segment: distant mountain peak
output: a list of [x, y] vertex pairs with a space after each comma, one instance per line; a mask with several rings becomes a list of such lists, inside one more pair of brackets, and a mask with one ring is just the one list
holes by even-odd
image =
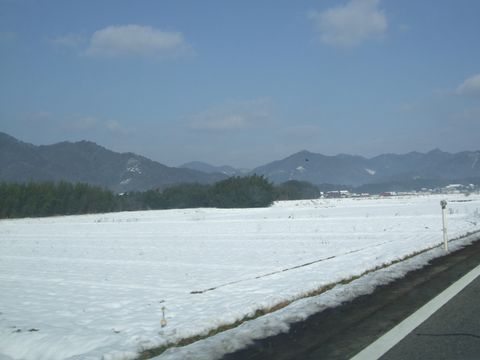
[[3, 132], [0, 132], [0, 138], [7, 140], [10, 140], [19, 141], [19, 140], [8, 134]]
[[472, 177], [480, 177], [480, 162], [476, 152], [471, 152], [452, 154], [435, 149], [427, 153], [411, 152], [403, 155], [393, 154], [382, 154], [370, 159], [357, 155], [340, 154], [333, 156], [327, 156], [309, 152], [304, 150], [287, 157], [256, 168], [252, 172], [265, 176], [275, 183], [281, 183], [292, 179], [310, 182], [314, 184], [322, 184], [326, 183], [342, 185], [357, 186], [374, 182], [408, 181], [414, 179], [454, 179]]
[[446, 152], [444, 152], [438, 148], [435, 148], [433, 149], [426, 154], [446, 154]]
[[303, 149], [305, 150], [302, 150], [298, 152], [295, 154], [293, 155], [314, 155], [314, 153], [310, 151]]
[[212, 174], [216, 173], [220, 173], [229, 176], [235, 176], [242, 175], [248, 172], [250, 170], [238, 169], [228, 165], [216, 166], [212, 165], [205, 162], [199, 161], [192, 161], [181, 165], [180, 168], [185, 168], [204, 172]]
[[162, 188], [181, 183], [212, 183], [228, 177], [222, 174], [208, 174], [200, 171], [168, 167], [162, 164], [132, 153], [118, 153], [105, 148], [91, 141], [84, 140], [76, 142], [63, 142], [50, 145], [37, 146], [24, 143], [6, 134], [0, 133], [0, 145], [3, 149], [0, 153], [0, 181], [22, 182], [27, 180], [42, 181], [48, 180], [55, 181], [63, 180], [71, 182], [82, 182], [104, 187], [120, 192], [133, 191], [141, 191], [156, 188]]
[[23, 142], [20, 140], [6, 133], [2, 132], [0, 132], [0, 145], [9, 143], [20, 144], [27, 146], [32, 146], [34, 145], [30, 144]]
[[50, 145], [37, 146], [23, 142], [5, 133], [0, 132], [0, 181], [52, 180], [57, 181], [83, 182], [110, 188], [115, 191], [122, 192], [155, 188], [161, 189], [174, 184], [190, 182], [210, 183], [224, 179], [230, 176], [242, 176], [248, 174], [262, 175], [276, 183], [292, 180], [306, 181], [316, 184], [360, 185], [383, 182], [411, 181], [415, 179], [435, 179], [439, 180], [452, 179], [480, 178], [480, 151], [465, 151], [454, 154], [435, 149], [426, 153], [412, 152], [405, 154], [384, 154], [371, 158], [354, 155], [342, 154], [329, 156], [302, 150], [283, 159], [277, 160], [251, 170], [237, 169], [230, 166], [215, 166], [199, 161], [194, 161], [184, 164], [180, 168], [170, 167], [133, 153], [117, 153], [91, 141], [63, 142]]

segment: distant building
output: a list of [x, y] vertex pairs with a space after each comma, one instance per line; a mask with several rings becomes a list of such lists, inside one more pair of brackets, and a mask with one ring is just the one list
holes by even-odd
[[325, 193], [325, 198], [345, 198], [350, 197], [350, 192], [347, 190], [337, 190], [333, 191], [329, 191]]
[[460, 184], [450, 184], [448, 185], [444, 188], [448, 190], [451, 189], [453, 190], [456, 189], [458, 190], [464, 187], [464, 185]]
[[463, 189], [464, 191], [466, 187], [464, 185], [460, 184], [449, 184], [443, 188], [443, 192], [446, 193], [457, 194], [462, 192]]
[[384, 192], [379, 195], [385, 197], [397, 196], [397, 192], [389, 191], [391, 192]]

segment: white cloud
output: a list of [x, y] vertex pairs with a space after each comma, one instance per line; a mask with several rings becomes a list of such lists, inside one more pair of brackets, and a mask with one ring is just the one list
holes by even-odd
[[480, 74], [476, 74], [466, 79], [462, 84], [458, 86], [456, 90], [456, 94], [460, 95], [464, 95], [479, 94], [480, 96]]
[[129, 132], [126, 128], [117, 121], [113, 120], [108, 120], [103, 123], [103, 127], [104, 125], [106, 129], [113, 133], [119, 133], [117, 134], [127, 135]]
[[129, 56], [150, 57], [148, 56], [159, 57], [174, 56], [184, 54], [191, 51], [190, 47], [185, 41], [182, 34], [178, 32], [168, 32], [159, 30], [149, 26], [129, 25], [123, 26], [109, 26], [103, 29], [96, 31], [91, 37], [89, 46], [86, 52], [88, 55], [98, 57], [116, 57]]
[[83, 44], [84, 44], [86, 40], [84, 36], [79, 34], [69, 34], [62, 36], [51, 39], [51, 42], [55, 45], [74, 49], [79, 47]]
[[35, 111], [37, 112], [33, 112], [26, 114], [25, 119], [29, 122], [39, 122], [39, 123], [48, 121], [52, 119], [52, 113], [51, 113], [47, 111]]
[[340, 47], [353, 47], [361, 44], [371, 38], [380, 37], [386, 34], [388, 24], [386, 16], [379, 6], [380, 0], [351, 0], [344, 5], [328, 9], [321, 12], [313, 11], [308, 15], [314, 22], [316, 28], [319, 33], [321, 42], [330, 45]]
[[113, 133], [125, 135], [129, 133], [129, 130], [124, 127], [121, 123], [115, 120], [105, 120], [97, 117], [91, 116], [86, 116], [75, 114], [69, 117], [66, 123], [64, 123], [66, 128], [70, 130], [77, 131], [94, 131], [105, 130], [111, 133]]
[[239, 130], [252, 128], [261, 126], [270, 121], [272, 116], [271, 103], [268, 99], [259, 99], [251, 101], [229, 103], [223, 106], [196, 114], [190, 117], [188, 123], [188, 127], [193, 130], [200, 131], [219, 131], [217, 132]]
[[74, 116], [74, 118], [71, 124], [75, 129], [81, 130], [85, 130], [94, 129], [99, 125], [100, 121], [96, 118], [92, 116]]

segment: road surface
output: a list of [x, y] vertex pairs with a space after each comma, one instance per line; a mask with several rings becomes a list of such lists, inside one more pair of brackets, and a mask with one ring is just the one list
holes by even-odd
[[[373, 294], [362, 296], [344, 305], [321, 312], [312, 316], [305, 321], [292, 325], [289, 332], [257, 341], [247, 348], [224, 356], [223, 360], [293, 360], [350, 359], [388, 332], [480, 264], [480, 240], [463, 249], [432, 261], [427, 267], [412, 272], [398, 281], [378, 288]], [[426, 322], [419, 327], [389, 351], [383, 355], [382, 360], [406, 359], [469, 359], [473, 353], [476, 359], [480, 358], [480, 281], [477, 279], [460, 292], [452, 301], [439, 310]], [[433, 347], [438, 348], [437, 353], [430, 352]]]
[[411, 360], [436, 359], [480, 359], [480, 278], [477, 271], [475, 280], [434, 313], [382, 356], [380, 360], [398, 360], [407, 359]]

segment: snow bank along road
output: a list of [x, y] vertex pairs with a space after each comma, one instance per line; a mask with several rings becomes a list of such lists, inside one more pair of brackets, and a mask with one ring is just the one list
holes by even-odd
[[[462, 248], [459, 243], [466, 245], [463, 240], [452, 243], [452, 251], [446, 256], [433, 257], [446, 253], [439, 247], [422, 254], [362, 277], [345, 285], [340, 285], [330, 292], [340, 293], [336, 290], [343, 287], [343, 293], [350, 292], [358, 287], [357, 297], [338, 306], [325, 309], [310, 316], [304, 321], [290, 324], [288, 332], [255, 341], [244, 349], [223, 356], [221, 360], [290, 360], [294, 359], [311, 360], [354, 360], [354, 356], [367, 360], [377, 359], [391, 345], [414, 326], [420, 322], [446, 300], [475, 276], [470, 276], [472, 269], [478, 274], [480, 255], [480, 234], [477, 234], [473, 243]], [[387, 360], [393, 355], [398, 359], [478, 359], [478, 338], [469, 335], [476, 333], [480, 319], [480, 305], [477, 297], [473, 292], [478, 291], [479, 286], [471, 288], [470, 284], [381, 358]], [[388, 280], [391, 275], [397, 276], [401, 268], [411, 270], [404, 276], [383, 285], [381, 279]], [[361, 289], [365, 282], [379, 284], [373, 292], [367, 294]], [[421, 264], [425, 258], [431, 258], [427, 265], [412, 271], [412, 264]], [[327, 293], [316, 298], [326, 297]], [[476, 281], [480, 284], [480, 277]]]
[[[225, 325], [237, 324], [261, 311], [273, 310], [346, 279], [350, 279], [437, 245], [442, 241], [439, 196], [405, 197], [406, 198], [319, 200], [277, 203], [272, 208], [235, 210], [203, 209], [135, 212], [34, 219], [0, 220], [0, 359], [134, 359], [144, 350], [176, 343], [183, 339], [203, 336]], [[449, 236], [459, 238], [480, 230], [480, 196], [449, 195]], [[237, 337], [221, 339], [222, 346], [204, 357], [211, 358], [241, 346]], [[278, 312], [289, 318], [294, 311], [299, 320], [302, 316], [300, 299]], [[158, 358], [188, 358], [187, 353], [171, 348]], [[286, 326], [277, 317], [267, 332], [284, 331]], [[161, 326], [162, 306], [165, 310], [166, 327]], [[242, 333], [246, 339], [255, 332], [250, 330]], [[335, 288], [326, 293], [335, 294]]]

